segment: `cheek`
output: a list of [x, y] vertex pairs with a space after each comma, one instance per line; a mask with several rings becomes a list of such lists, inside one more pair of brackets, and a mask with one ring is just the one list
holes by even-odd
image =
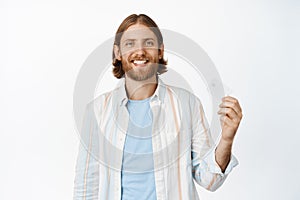
[[127, 49], [121, 48], [120, 51], [120, 56], [123, 57], [127, 57], [130, 53], [131, 52]]
[[123, 54], [122, 56], [121, 54], [122, 64], [123, 62], [128, 63], [129, 61], [129, 57], [131, 57], [127, 54]]
[[123, 67], [129, 68], [127, 67], [131, 64], [130, 63], [127, 59], [126, 61], [123, 57], [122, 62]]
[[149, 58], [150, 57], [153, 59], [158, 59], [158, 55], [159, 57], [158, 52], [157, 50], [149, 50], [149, 52], [148, 50], [146, 54]]

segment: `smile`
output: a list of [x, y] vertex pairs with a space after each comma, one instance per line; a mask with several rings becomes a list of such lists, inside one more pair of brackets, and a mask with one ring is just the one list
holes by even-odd
[[133, 60], [131, 61], [135, 66], [140, 67], [146, 66], [146, 65], [148, 62], [148, 60]]

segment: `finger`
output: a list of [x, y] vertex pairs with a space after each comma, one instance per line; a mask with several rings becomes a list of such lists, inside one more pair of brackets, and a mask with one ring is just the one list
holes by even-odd
[[226, 115], [232, 120], [238, 122], [240, 118], [238, 115], [233, 109], [229, 108], [221, 108], [218, 112], [218, 114], [226, 116]]
[[222, 98], [222, 103], [227, 102], [231, 102], [235, 104], [242, 113], [242, 110], [238, 100], [235, 98], [230, 96], [226, 96]]
[[226, 96], [221, 99], [224, 101], [229, 101], [234, 103], [238, 103], [238, 100], [235, 98], [231, 96]]
[[231, 120], [228, 116], [222, 115], [220, 118], [220, 119], [222, 126], [225, 125], [227, 125], [231, 127], [235, 127], [236, 125], [236, 123]]
[[242, 118], [242, 117], [239, 116], [233, 109], [229, 108], [223, 108], [219, 110], [218, 114], [220, 114], [222, 116], [227, 116], [233, 123], [238, 124], [239, 124]]
[[231, 108], [240, 116], [242, 112], [240, 107], [236, 104], [232, 102], [226, 101], [224, 102], [223, 102], [218, 106], [221, 108]]

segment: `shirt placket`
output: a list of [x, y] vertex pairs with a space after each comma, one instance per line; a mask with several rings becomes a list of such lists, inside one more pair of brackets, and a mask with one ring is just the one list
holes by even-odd
[[116, 147], [120, 149], [122, 155], [117, 157], [121, 160], [118, 160], [119, 166], [118, 164], [117, 169], [114, 178], [114, 189], [113, 187], [114, 193], [114, 199], [119, 200], [121, 199], [121, 172], [122, 168], [123, 152], [128, 125], [129, 117], [126, 105], [120, 105], [119, 109], [116, 123], [118, 123], [117, 127], [116, 125], [117, 131], [116, 143]]
[[[159, 134], [152, 137], [152, 142], [154, 166], [154, 170], [155, 180], [156, 190], [157, 200], [164, 200], [166, 199], [164, 179], [164, 172], [162, 168], [161, 167], [163, 162], [162, 156], [159, 156], [159, 151], [161, 151], [162, 147], [162, 139], [161, 135], [159, 135], [164, 133], [159, 133]], [[153, 109], [154, 106], [161, 106], [161, 102], [156, 99], [155, 99], [149, 103], [152, 111], [153, 117], [153, 121], [152, 130], [156, 130], [158, 125], [155, 123], [161, 119], [156, 119], [161, 117], [161, 115], [155, 113]]]

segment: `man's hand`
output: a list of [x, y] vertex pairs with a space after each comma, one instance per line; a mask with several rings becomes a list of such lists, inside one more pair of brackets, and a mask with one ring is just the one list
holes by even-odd
[[222, 129], [222, 136], [220, 141], [215, 151], [216, 161], [220, 167], [223, 173], [224, 172], [225, 172], [227, 166], [230, 160], [231, 155], [231, 151], [234, 137], [236, 133], [243, 115], [242, 116], [242, 111], [240, 106], [238, 100], [232, 97], [228, 96], [222, 98], [222, 103], [219, 105], [220, 109], [218, 112], [219, 115], [221, 115], [220, 118]]
[[220, 118], [222, 129], [222, 139], [228, 142], [233, 142], [233, 140], [238, 128], [243, 115], [242, 114], [242, 110], [239, 104], [238, 100], [230, 96], [227, 96], [222, 98], [222, 103], [219, 105], [220, 109], [218, 112], [219, 115], [221, 115]]

